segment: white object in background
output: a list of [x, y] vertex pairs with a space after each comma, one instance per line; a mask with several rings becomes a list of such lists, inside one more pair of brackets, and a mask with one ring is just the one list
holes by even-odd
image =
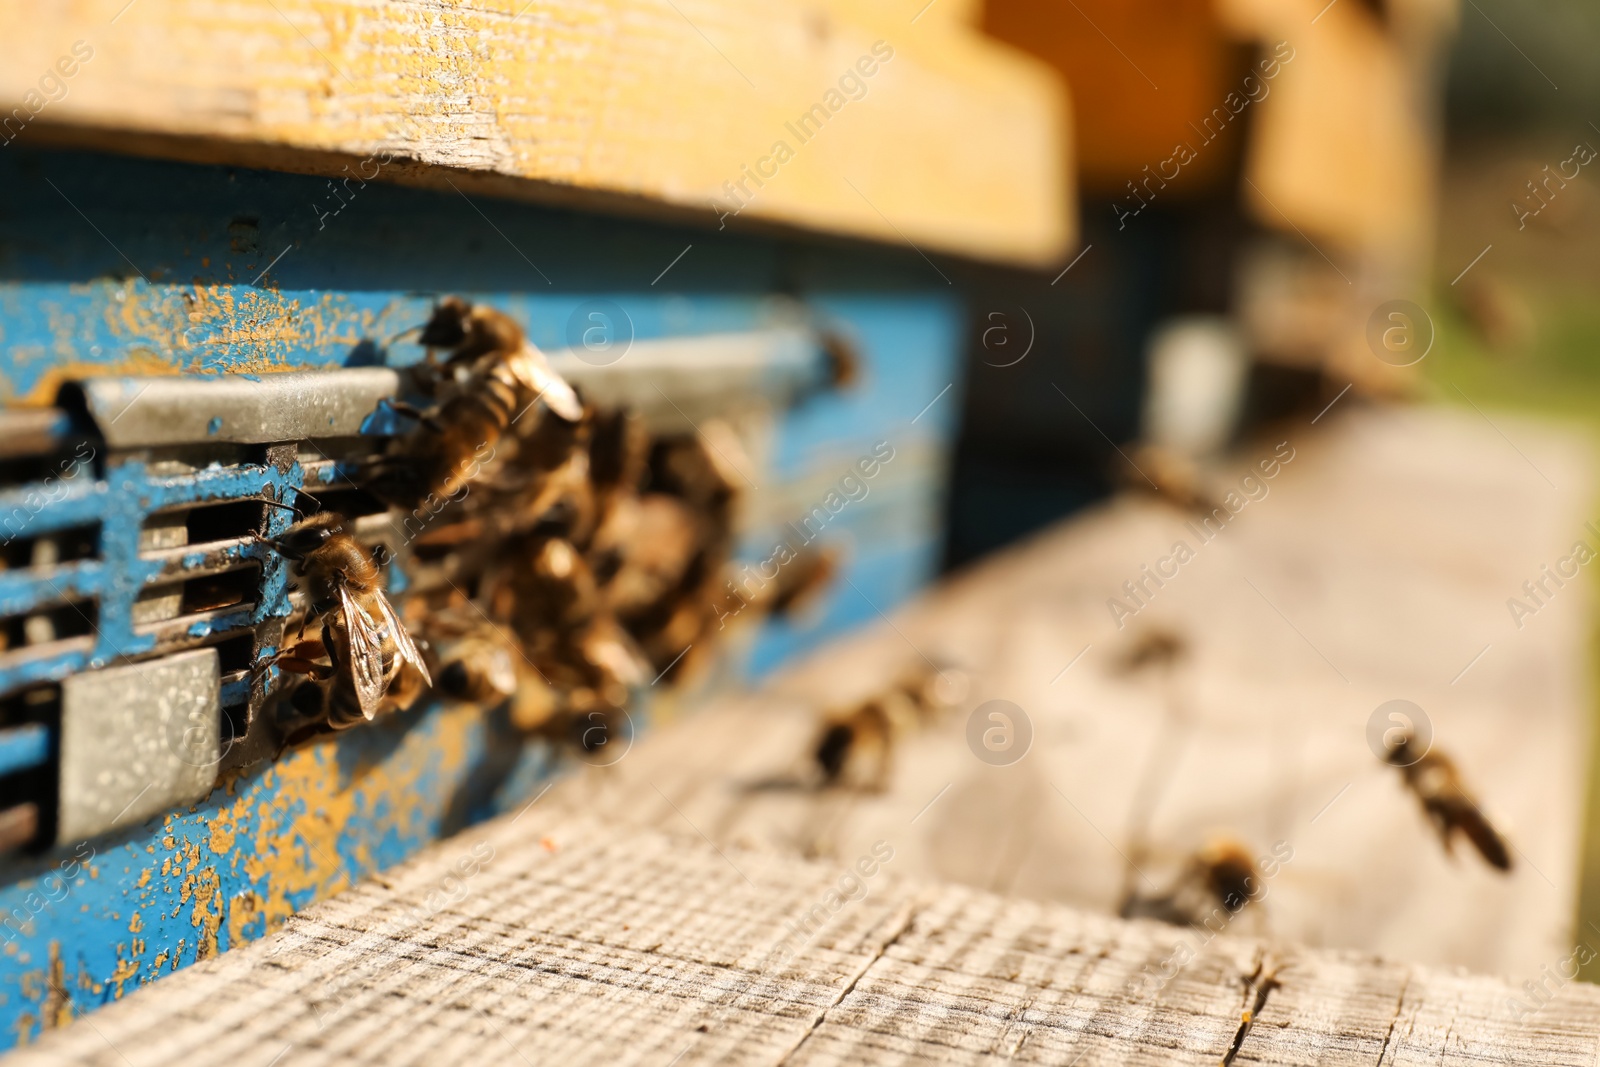
[[1228, 318], [1210, 315], [1194, 315], [1170, 319], [1157, 327], [1150, 337], [1147, 359], [1148, 371], [1142, 430], [1145, 441], [1196, 457], [1212, 454], [1227, 444], [1238, 421], [1242, 404], [1247, 362], [1239, 332]]

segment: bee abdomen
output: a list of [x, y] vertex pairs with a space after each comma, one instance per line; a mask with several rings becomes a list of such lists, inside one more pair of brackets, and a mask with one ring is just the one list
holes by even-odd
[[815, 758], [827, 781], [832, 782], [840, 777], [854, 741], [855, 732], [853, 727], [846, 723], [835, 723], [826, 730], [817, 747]]
[[367, 721], [353, 689], [342, 685], [334, 685], [327, 694], [326, 707], [327, 721], [329, 726], [336, 730], [343, 730]]
[[1510, 871], [1512, 863], [1506, 840], [1476, 807], [1468, 805], [1454, 813], [1454, 820], [1488, 863], [1501, 871]]

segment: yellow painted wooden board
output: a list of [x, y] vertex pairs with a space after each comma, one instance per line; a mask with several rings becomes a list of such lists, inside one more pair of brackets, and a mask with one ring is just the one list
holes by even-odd
[[377, 0], [81, 0], [69, 3], [0, 6], [0, 97], [15, 109], [0, 118], [8, 144], [67, 140], [163, 156], [334, 174], [348, 165], [366, 177], [565, 201], [616, 208], [681, 209], [712, 223], [743, 227], [760, 220], [989, 258], [1042, 262], [1059, 259], [1070, 237], [1066, 117], [1060, 84], [1045, 68], [945, 17], [918, 18], [921, 2], [739, 4], [725, 0], [522, 0], [381, 2]]
[[1255, 216], [1272, 228], [1335, 241], [1334, 250], [1375, 255], [1409, 268], [1427, 259], [1433, 234], [1437, 144], [1433, 115], [1438, 80], [1435, 67], [1457, 6], [1452, 0], [1412, 0], [1394, 5], [1383, 23], [1363, 4], [1326, 5], [1326, 0], [1218, 0], [1220, 19], [1240, 36], [1269, 43], [1286, 42], [1293, 55], [1260, 108], [1246, 166], [1246, 202]]

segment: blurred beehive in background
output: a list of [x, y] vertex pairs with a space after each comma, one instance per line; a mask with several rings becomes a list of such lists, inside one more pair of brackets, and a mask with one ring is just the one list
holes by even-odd
[[[1083, 259], [974, 282], [976, 322], [969, 337], [967, 417], [957, 461], [950, 562], [964, 562], [1102, 494], [1118, 458], [1112, 446], [1144, 433], [1145, 362], [1155, 333], [1168, 320], [1195, 318], [1233, 332], [1231, 347], [1250, 367], [1238, 413], [1246, 427], [1297, 408], [1318, 408], [1349, 384], [1358, 392], [1388, 394], [1413, 388], [1416, 371], [1374, 358], [1367, 339], [1368, 319], [1387, 300], [1419, 298], [1426, 287], [1435, 221], [1441, 50], [1455, 16], [1454, 0], [1133, 0], [1091, 0], [1065, 5], [1022, 0], [987, 0], [979, 16], [985, 31], [1038, 57], [1063, 74], [1072, 97]], [[1025, 308], [1034, 343], [1029, 359], [1012, 365], [993, 347], [1003, 321], [1020, 332]]]

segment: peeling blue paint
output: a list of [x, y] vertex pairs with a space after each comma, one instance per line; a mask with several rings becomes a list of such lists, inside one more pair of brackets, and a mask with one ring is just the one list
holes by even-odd
[[[886, 480], [840, 515], [828, 538], [856, 545], [844, 567], [860, 594], [841, 581], [814, 624], [778, 627], [758, 637], [748, 667], [755, 674], [907, 597], [931, 574], [937, 559], [942, 453], [953, 432], [959, 387], [913, 425], [921, 409], [957, 375], [958, 304], [922, 260], [860, 248], [841, 252], [495, 202], [496, 234], [462, 198], [376, 184], [325, 232], [306, 222], [317, 178], [10, 149], [0, 159], [7, 200], [0, 222], [0, 403], [51, 403], [62, 377], [167, 372], [260, 374], [278, 369], [414, 363], [423, 350], [393, 338], [426, 318], [437, 295], [456, 291], [492, 301], [528, 324], [531, 339], [547, 349], [571, 346], [574, 317], [593, 298], [615, 302], [638, 339], [753, 329], [803, 309], [861, 343], [864, 385], [854, 394], [809, 400], [779, 424], [772, 483], [831, 481], [881, 438], [898, 449], [895, 489]], [[432, 705], [332, 737], [232, 777], [201, 803], [117, 834], [0, 865], [0, 1048], [33, 1037], [45, 1025], [52, 957], [78, 1014], [211, 952], [264, 934], [273, 922], [497, 811], [519, 808], [558, 767], [550, 749], [497, 733], [493, 715]], [[298, 463], [283, 471], [256, 462], [173, 475], [133, 457], [98, 457], [98, 473], [56, 480], [46, 504], [39, 488], [0, 490], [0, 542], [99, 524], [100, 556], [42, 573], [0, 572], [0, 615], [71, 596], [98, 600], [98, 630], [86, 643], [0, 667], [1, 692], [151, 649], [155, 637], [132, 623], [133, 603], [164, 565], [139, 558], [139, 531], [152, 512], [265, 494], [292, 503], [306, 479]], [[223, 558], [262, 566], [257, 603], [185, 624], [196, 640], [289, 614], [289, 567], [266, 544], [231, 546]], [[363, 427], [371, 435], [408, 429], [384, 406]], [[247, 701], [247, 679], [224, 683], [223, 707]], [[692, 241], [696, 248], [656, 290], [650, 281]], [[752, 531], [745, 554], [764, 558], [773, 531]], [[332, 465], [319, 470], [313, 491], [352, 472]], [[272, 509], [267, 536], [283, 533], [294, 517]], [[288, 246], [261, 286], [250, 283]], [[405, 574], [390, 569], [391, 590], [404, 589]], [[183, 553], [191, 567], [208, 554]]]

